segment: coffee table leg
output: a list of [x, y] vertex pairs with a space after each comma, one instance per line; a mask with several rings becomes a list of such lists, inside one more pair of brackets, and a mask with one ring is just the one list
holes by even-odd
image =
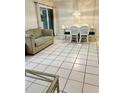
[[57, 80], [57, 93], [59, 93], [59, 80]]

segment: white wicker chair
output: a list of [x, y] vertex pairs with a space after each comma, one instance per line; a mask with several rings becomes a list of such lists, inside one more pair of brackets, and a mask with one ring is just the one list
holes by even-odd
[[72, 41], [73, 37], [76, 37], [76, 40], [78, 44], [78, 38], [79, 28], [75, 26], [71, 26], [70, 29], [70, 43]]
[[88, 26], [82, 26], [81, 25], [80, 29], [79, 33], [80, 31], [80, 35], [79, 44], [81, 42], [82, 38], [86, 38], [88, 43], [89, 40], [88, 39], [89, 30], [90, 30]]

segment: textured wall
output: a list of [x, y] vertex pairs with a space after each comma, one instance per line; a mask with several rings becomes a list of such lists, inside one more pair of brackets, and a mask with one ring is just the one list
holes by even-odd
[[47, 4], [48, 5], [53, 6], [53, 1], [51, 0], [25, 0], [25, 30], [28, 30], [29, 29], [38, 27], [37, 22], [37, 18], [36, 14], [34, 1], [41, 3]]
[[89, 24], [91, 26], [95, 24], [95, 25], [97, 36], [98, 38], [98, 32], [99, 24], [98, 17], [99, 19], [98, 10], [99, 12], [98, 8], [99, 10], [98, 0], [77, 0], [78, 2], [78, 7], [80, 11], [81, 15], [79, 17], [75, 17], [71, 14], [73, 13], [75, 8], [74, 5], [75, 4], [77, 3], [73, 2], [76, 0], [55, 0], [56, 11], [57, 21], [58, 24], [56, 25], [58, 32], [58, 34], [62, 34], [63, 33], [61, 29], [61, 26], [64, 25], [69, 25], [67, 26], [75, 25], [77, 24], [81, 26], [83, 24]]
[[79, 1], [78, 6], [81, 13], [82, 14], [78, 17], [75, 17], [71, 14], [73, 13], [75, 8], [74, 5], [75, 5], [74, 0], [29, 0], [25, 0], [25, 28], [26, 30], [32, 28], [38, 27], [37, 24], [37, 19], [35, 9], [34, 1], [40, 2], [48, 5], [53, 6], [53, 1], [54, 1], [54, 5], [56, 6], [55, 10], [55, 14], [54, 14], [56, 18], [55, 21], [55, 32], [58, 34], [62, 34], [63, 32], [63, 30], [61, 28], [62, 25], [66, 25], [69, 26], [78, 24], [80, 25], [85, 24], [89, 24], [91, 26], [95, 24], [97, 39], [99, 35], [99, 14], [98, 16], [99, 12], [99, 1], [97, 0], [77, 0]]
[[25, 29], [28, 30], [28, 29], [37, 27], [37, 20], [36, 17], [37, 19], [35, 11], [35, 6], [33, 2], [33, 0], [25, 0]]

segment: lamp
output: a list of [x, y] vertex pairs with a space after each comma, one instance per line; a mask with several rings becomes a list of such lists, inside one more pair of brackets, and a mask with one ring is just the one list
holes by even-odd
[[62, 25], [62, 29], [65, 29], [66, 28], [65, 25]]
[[66, 27], [67, 26], [63, 25], [62, 26], [61, 25], [62, 31], [63, 29], [65, 34]]

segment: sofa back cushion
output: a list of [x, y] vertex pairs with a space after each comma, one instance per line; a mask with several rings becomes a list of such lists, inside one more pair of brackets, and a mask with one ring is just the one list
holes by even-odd
[[40, 28], [35, 28], [37, 29], [31, 29], [29, 30], [33, 35], [35, 38], [38, 38], [42, 36], [42, 32]]

